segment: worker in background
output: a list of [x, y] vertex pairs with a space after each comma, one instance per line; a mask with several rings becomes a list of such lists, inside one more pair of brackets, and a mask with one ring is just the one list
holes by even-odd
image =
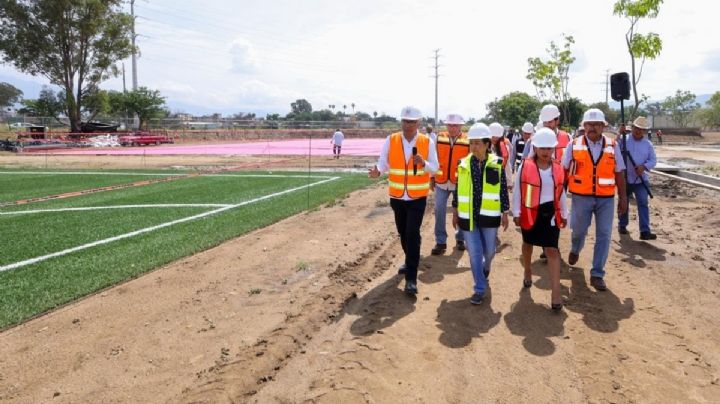
[[[508, 165], [511, 149], [511, 145], [508, 139], [503, 136], [504, 130], [503, 126], [499, 123], [495, 122], [489, 125], [489, 129], [491, 133], [491, 152], [497, 156], [502, 158], [502, 168], [505, 170], [506, 178], [511, 178], [512, 174], [512, 165]], [[511, 191], [513, 184], [508, 184]]]
[[333, 158], [335, 159], [339, 159], [341, 150], [342, 144], [344, 140], [344, 135], [338, 127], [334, 133], [331, 139], [331, 143], [333, 146]]
[[405, 261], [399, 272], [405, 275], [405, 285], [404, 290], [407, 294], [414, 295], [418, 293], [417, 284], [417, 270], [420, 258], [421, 237], [420, 231], [426, 206], [426, 202], [430, 187], [430, 178], [438, 169], [438, 163], [435, 144], [429, 137], [419, 132], [419, 123], [422, 118], [420, 110], [411, 106], [402, 109], [401, 114], [402, 130], [387, 137], [383, 145], [377, 164], [368, 170], [369, 177], [376, 178], [382, 173], [388, 173], [388, 187], [391, 208], [393, 209], [396, 227], [405, 256]]
[[[631, 136], [625, 135], [622, 141], [627, 143], [621, 144], [621, 150], [628, 153], [628, 157], [624, 159], [627, 170], [627, 194], [629, 198], [632, 194], [636, 200], [639, 222], [640, 240], [654, 240], [658, 237], [651, 231], [650, 226], [649, 203], [650, 179], [647, 172], [655, 167], [657, 163], [655, 151], [651, 142], [644, 138], [644, 133], [650, 126], [646, 118], [641, 116], [633, 121]], [[625, 235], [629, 234], [627, 227], [629, 220], [628, 211], [619, 216], [618, 230], [620, 234]]]
[[[571, 138], [565, 131], [559, 129], [560, 121], [560, 112], [557, 106], [552, 104], [548, 104], [543, 106], [540, 112], [540, 121], [542, 121], [542, 126], [551, 129], [556, 135], [558, 141], [553, 158], [558, 161], [562, 161], [564, 151], [566, 147], [570, 142]], [[531, 152], [532, 147], [526, 147], [523, 157], [524, 158], [528, 157]]]
[[434, 129], [432, 125], [428, 124], [427, 126], [426, 124], [425, 132], [428, 137], [434, 142], [436, 143], [437, 141], [437, 135], [434, 131]]
[[590, 284], [599, 291], [606, 291], [607, 287], [604, 280], [606, 263], [609, 251], [614, 217], [614, 195], [618, 194], [618, 215], [625, 214], [627, 207], [627, 196], [623, 172], [625, 168], [618, 142], [602, 134], [607, 125], [602, 110], [592, 108], [585, 112], [582, 121], [586, 134], [568, 144], [563, 161], [563, 166], [568, 173], [569, 181], [568, 191], [572, 194], [572, 200], [570, 220], [571, 234], [571, 250], [568, 256], [568, 265], [575, 265], [583, 248], [588, 230], [594, 215], [595, 221], [595, 241], [591, 271]]
[[521, 191], [513, 193], [512, 211], [515, 225], [521, 227], [523, 241], [522, 252], [522, 262], [524, 269], [523, 287], [528, 288], [532, 286], [531, 258], [533, 246], [542, 246], [548, 258], [551, 289], [551, 308], [556, 311], [561, 309], [563, 305], [560, 289], [560, 255], [558, 249], [560, 229], [566, 227], [568, 214], [565, 189], [564, 191], [565, 172], [560, 162], [553, 159], [554, 150], [557, 140], [555, 133], [548, 128], [542, 128], [533, 135], [534, 156], [523, 161], [515, 180], [515, 189]]
[[[435, 193], [435, 224], [434, 231], [436, 244], [431, 251], [431, 255], [442, 255], [447, 250], [446, 214], [448, 197], [455, 191], [457, 180], [457, 165], [459, 160], [467, 156], [469, 152], [469, 145], [466, 134], [462, 133], [462, 126], [465, 122], [461, 115], [453, 113], [447, 116], [445, 122], [448, 132], [440, 132], [437, 138], [437, 150], [439, 169], [431, 182], [431, 187]], [[455, 230], [455, 241], [457, 249], [461, 251], [465, 250], [463, 234], [460, 230]]]
[[510, 161], [508, 162], [515, 171], [517, 171], [517, 169], [521, 163], [523, 158], [523, 154], [527, 143], [535, 131], [535, 130], [531, 122], [526, 122], [522, 127], [520, 136], [515, 136], [512, 144], [510, 156]]
[[482, 303], [487, 287], [487, 281], [491, 272], [491, 266], [496, 250], [496, 237], [500, 225], [507, 231], [508, 221], [509, 199], [505, 172], [502, 168], [501, 159], [490, 151], [490, 129], [483, 122], [472, 126], [467, 134], [470, 145], [470, 154], [460, 161], [458, 168], [457, 196], [453, 201], [453, 225], [464, 231], [464, 236], [469, 255], [474, 284], [470, 303], [477, 305]]

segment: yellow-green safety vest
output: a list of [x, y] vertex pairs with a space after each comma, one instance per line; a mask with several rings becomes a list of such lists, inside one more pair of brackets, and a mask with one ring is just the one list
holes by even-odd
[[[482, 227], [499, 227], [501, 215], [501, 204], [500, 200], [502, 165], [502, 159], [493, 153], [489, 153], [485, 161], [483, 180], [482, 199], [479, 213], [480, 219], [483, 219]], [[471, 172], [471, 160], [474, 155], [470, 154], [462, 160], [458, 166], [458, 182], [457, 186], [458, 204], [458, 211], [459, 225], [462, 230], [468, 231], [472, 231], [474, 226], [473, 207], [473, 184]], [[488, 183], [488, 172], [496, 169], [498, 176], [498, 180], [496, 184], [492, 184]]]

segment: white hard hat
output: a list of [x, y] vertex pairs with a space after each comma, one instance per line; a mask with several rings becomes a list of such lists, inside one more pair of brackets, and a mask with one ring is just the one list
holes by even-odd
[[467, 136], [468, 140], [479, 139], [491, 139], [491, 133], [489, 127], [483, 123], [476, 123], [471, 126], [468, 132]]
[[459, 124], [461, 125], [465, 123], [464, 119], [463, 118], [460, 114], [456, 114], [452, 113], [448, 114], [445, 120], [445, 124]]
[[489, 130], [492, 137], [502, 137], [504, 132], [504, 128], [501, 124], [497, 122], [494, 122], [489, 125]]
[[412, 106], [407, 106], [402, 109], [400, 116], [401, 116], [401, 120], [418, 120], [422, 119], [422, 115], [421, 111], [417, 108]]
[[532, 138], [532, 145], [536, 147], [544, 148], [548, 147], [554, 147], [558, 144], [557, 137], [553, 130], [548, 128], [542, 128], [535, 133]]
[[551, 121], [560, 116], [560, 112], [557, 106], [552, 104], [548, 104], [543, 106], [540, 113], [540, 120], [544, 122]]
[[582, 126], [587, 122], [602, 122], [606, 125], [608, 124], [606, 120], [603, 112], [599, 109], [595, 108], [591, 108], [586, 111], [583, 116], [583, 120], [581, 124]]
[[525, 122], [523, 126], [522, 127], [522, 131], [526, 133], [533, 133], [535, 130], [534, 126], [529, 122]]

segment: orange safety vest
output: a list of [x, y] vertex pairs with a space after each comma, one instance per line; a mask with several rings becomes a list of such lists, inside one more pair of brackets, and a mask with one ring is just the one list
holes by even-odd
[[565, 151], [567, 146], [571, 142], [571, 138], [567, 132], [559, 130], [556, 136], [557, 136], [558, 143], [555, 148], [555, 160], [561, 162]]
[[573, 155], [569, 173], [569, 191], [574, 194], [580, 195], [600, 197], [614, 197], [616, 185], [615, 182], [615, 169], [616, 165], [615, 154], [615, 141], [607, 136], [602, 135], [602, 149], [598, 162], [594, 161], [588, 146], [586, 136], [579, 137], [573, 141], [572, 151]]
[[510, 143], [508, 139], [503, 137], [498, 141], [499, 143], [500, 155], [502, 158], [502, 168], [504, 169], [506, 166], [507, 162], [509, 158], [509, 153]]
[[437, 152], [439, 164], [439, 169], [434, 177], [437, 184], [444, 184], [449, 181], [453, 184], [457, 184], [457, 169], [458, 161], [469, 154], [469, 142], [465, 133], [461, 133], [455, 140], [452, 146], [447, 132], [442, 132], [438, 135], [437, 142]]
[[[430, 175], [425, 171], [425, 167], [418, 166], [415, 173], [413, 173], [413, 158], [412, 154], [407, 161], [405, 158], [403, 144], [403, 135], [400, 131], [390, 135], [390, 141], [388, 158], [390, 166], [388, 178], [389, 192], [389, 196], [397, 198], [402, 198], [406, 191], [410, 198], [415, 199], [426, 197], [429, 191], [429, 183]], [[429, 155], [429, 149], [430, 139], [426, 135], [417, 133], [415, 143], [418, 154], [427, 160]]]
[[[522, 230], [531, 230], [537, 219], [542, 183], [539, 169], [534, 158], [528, 158], [523, 161], [521, 176], [521, 204], [520, 221]], [[560, 204], [564, 185], [565, 173], [561, 164], [556, 161], [552, 161], [552, 174], [554, 185], [554, 197], [555, 219], [556, 227], [563, 228]]]

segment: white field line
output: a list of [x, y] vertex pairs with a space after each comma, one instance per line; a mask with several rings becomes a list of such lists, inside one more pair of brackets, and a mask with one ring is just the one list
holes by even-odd
[[[147, 176], [184, 177], [193, 174], [200, 174], [202, 173], [144, 173], [122, 172], [41, 172], [35, 171], [31, 172], [7, 171], [0, 171], [0, 174], [19, 175], [96, 175], [119, 176]], [[204, 177], [233, 177], [256, 178], [309, 178], [336, 178], [331, 176], [317, 175], [292, 175], [270, 174], [201, 174]]]
[[164, 223], [154, 226], [97, 241], [38, 257], [10, 264], [4, 266], [0, 266], [0, 272], [15, 269], [47, 260], [53, 258], [62, 256], [86, 249], [120, 240], [129, 238], [178, 224], [195, 220], [229, 210], [272, 198], [278, 196], [293, 192], [339, 179], [339, 177], [331, 177], [331, 178], [279, 192], [267, 195], [240, 203], [226, 206], [218, 209]]
[[85, 207], [65, 208], [49, 209], [27, 210], [22, 211], [0, 212], [0, 215], [13, 215], [37, 213], [58, 212], [89, 211], [95, 210], [118, 209], [143, 208], [219, 208], [233, 206], [229, 204], [147, 204], [143, 205], [121, 205], [107, 206]]

